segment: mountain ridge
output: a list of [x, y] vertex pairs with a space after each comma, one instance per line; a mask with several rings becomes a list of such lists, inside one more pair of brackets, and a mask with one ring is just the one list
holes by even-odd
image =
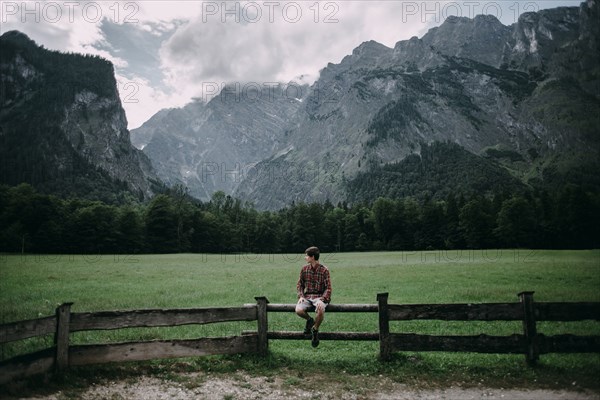
[[10, 31], [0, 36], [0, 77], [2, 90], [0, 94], [0, 126], [2, 145], [0, 149], [0, 158], [4, 162], [1, 183], [15, 185], [26, 181], [43, 192], [69, 196], [75, 196], [112, 202], [120, 202], [132, 197], [141, 200], [150, 198], [161, 185], [147, 157], [131, 145], [126, 117], [119, 98], [112, 64], [100, 57], [69, 54], [46, 50], [19, 31]]
[[280, 84], [258, 87], [253, 85], [246, 88], [229, 86], [209, 102], [195, 101], [181, 108], [162, 110], [139, 128], [132, 130], [132, 142], [148, 154], [157, 168], [160, 178], [170, 185], [179, 184], [189, 187], [191, 195], [203, 200], [209, 200], [213, 192], [220, 191], [231, 193], [255, 163], [278, 151], [285, 139], [288, 122], [284, 119], [301, 105], [303, 99], [295, 96], [306, 92], [307, 86], [296, 85], [291, 91], [289, 85]]
[[[441, 25], [431, 29], [421, 38], [415, 37], [398, 42], [391, 48], [372, 40], [363, 42], [337, 64], [329, 63], [320, 71], [319, 79], [306, 90], [306, 96], [293, 108], [283, 109], [281, 133], [270, 154], [263, 154], [246, 165], [246, 174], [237, 174], [240, 179], [227, 185], [217, 183], [211, 187], [251, 202], [261, 209], [277, 209], [294, 202], [361, 200], [352, 191], [352, 180], [391, 165], [396, 165], [407, 157], [421, 154], [421, 147], [439, 143], [455, 143], [480, 158], [481, 165], [493, 164], [508, 171], [528, 188], [559, 184], [569, 174], [567, 164], [586, 171], [596, 164], [599, 146], [590, 116], [600, 114], [599, 60], [594, 51], [598, 44], [598, 28], [591, 22], [598, 18], [597, 0], [590, 0], [577, 7], [564, 7], [522, 14], [514, 24], [505, 27], [495, 16], [450, 17]], [[229, 165], [239, 162], [234, 155], [219, 159]], [[247, 106], [241, 102], [235, 108], [239, 113]], [[600, 186], [599, 182], [588, 177], [583, 180]], [[380, 194], [390, 193], [389, 188], [380, 188]], [[236, 120], [238, 124], [251, 123], [253, 116], [248, 121]], [[226, 124], [220, 134], [228, 136]], [[581, 168], [573, 159], [581, 157]], [[554, 169], [554, 163], [567, 169]], [[544, 173], [547, 168], [554, 170], [552, 174]], [[420, 196], [409, 190], [402, 193]]]

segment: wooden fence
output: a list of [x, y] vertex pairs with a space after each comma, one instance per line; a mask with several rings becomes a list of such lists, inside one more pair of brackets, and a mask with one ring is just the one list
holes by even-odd
[[[533, 303], [533, 292], [523, 292], [518, 294], [520, 303], [454, 304], [403, 305], [388, 304], [388, 293], [378, 294], [379, 325], [380, 335], [380, 355], [382, 359], [389, 359], [393, 351], [435, 351], [525, 354], [527, 363], [535, 364], [540, 354], [553, 353], [581, 353], [600, 352], [600, 336], [577, 336], [568, 334], [549, 336], [538, 334], [536, 325], [538, 321], [570, 321], [593, 320], [600, 321], [600, 303], [585, 302], [575, 303]], [[509, 336], [492, 336], [488, 335], [466, 336], [436, 336], [409, 334], [390, 333], [390, 321], [407, 321], [410, 320], [479, 321], [523, 321], [523, 335], [517, 334]]]
[[0, 384], [53, 370], [61, 371], [70, 366], [75, 366], [125, 361], [139, 361], [156, 359], [201, 356], [219, 354], [255, 353], [259, 347], [257, 334], [231, 337], [203, 338], [188, 340], [162, 340], [95, 345], [69, 345], [70, 333], [81, 331], [102, 330], [142, 327], [171, 327], [192, 324], [204, 324], [235, 321], [257, 321], [257, 306], [217, 308], [137, 310], [129, 311], [108, 311], [88, 313], [70, 313], [72, 303], [66, 303], [57, 308], [55, 316], [0, 325], [0, 344], [13, 341], [51, 334], [55, 335], [55, 344], [53, 348], [17, 357], [0, 363]]
[[[256, 297], [256, 303], [240, 307], [155, 310], [109, 311], [86, 313], [71, 313], [72, 303], [66, 303], [57, 308], [55, 316], [0, 325], [0, 344], [35, 337], [53, 334], [55, 345], [51, 348], [0, 362], [0, 385], [18, 379], [55, 370], [59, 372], [71, 366], [127, 361], [132, 361], [225, 354], [253, 353], [267, 355], [269, 339], [297, 340], [309, 338], [301, 332], [268, 331], [268, 312], [294, 312], [295, 304], [269, 304], [267, 297]], [[380, 341], [380, 359], [389, 360], [394, 351], [435, 351], [525, 354], [527, 363], [534, 364], [542, 353], [581, 353], [600, 352], [600, 336], [577, 336], [569, 334], [547, 336], [537, 333], [536, 321], [561, 321], [600, 320], [600, 303], [533, 303], [533, 292], [519, 293], [520, 303], [388, 305], [388, 293], [377, 294], [377, 304], [330, 304], [326, 313], [346, 312], [377, 313], [379, 318], [379, 332], [319, 332], [320, 340]], [[94, 345], [69, 345], [70, 334], [77, 331], [106, 330], [140, 327], [170, 327], [183, 325], [218, 323], [231, 321], [257, 321], [257, 331], [244, 331], [240, 336], [183, 340], [162, 340]], [[390, 329], [390, 321], [406, 321], [410, 320], [479, 321], [523, 321], [523, 333], [509, 336], [438, 336], [392, 333]]]

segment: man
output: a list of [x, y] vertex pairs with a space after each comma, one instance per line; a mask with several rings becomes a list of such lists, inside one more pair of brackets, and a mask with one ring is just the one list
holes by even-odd
[[[309, 247], [305, 252], [305, 259], [308, 264], [302, 267], [297, 285], [298, 302], [295, 309], [296, 314], [306, 320], [304, 334], [311, 334], [311, 345], [316, 348], [319, 344], [318, 330], [324, 318], [325, 309], [330, 302], [332, 289], [329, 271], [327, 267], [319, 263], [320, 250], [316, 247]], [[314, 320], [306, 311], [314, 305], [316, 314]]]

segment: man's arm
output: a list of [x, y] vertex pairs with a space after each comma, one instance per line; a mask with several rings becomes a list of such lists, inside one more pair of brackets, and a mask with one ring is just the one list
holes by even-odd
[[328, 269], [326, 269], [324, 273], [324, 281], [326, 289], [322, 297], [323, 301], [329, 303], [331, 299], [332, 289], [330, 274]]
[[302, 270], [301, 270], [299, 279], [298, 280], [296, 290], [297, 288], [297, 295], [299, 299], [303, 298], [304, 296], [304, 283]]

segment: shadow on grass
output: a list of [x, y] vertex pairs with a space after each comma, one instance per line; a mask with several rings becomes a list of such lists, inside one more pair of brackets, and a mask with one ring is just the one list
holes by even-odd
[[92, 385], [101, 385], [117, 381], [135, 381], [142, 377], [151, 377], [166, 381], [185, 383], [193, 374], [230, 375], [242, 372], [252, 376], [277, 377], [286, 382], [293, 382], [298, 379], [319, 379], [335, 384], [346, 384], [358, 377], [373, 381], [385, 377], [395, 382], [418, 388], [443, 388], [448, 386], [502, 388], [582, 390], [587, 389], [600, 393], [600, 356], [596, 355], [547, 355], [534, 367], [527, 366], [521, 356], [442, 353], [395, 353], [390, 361], [382, 362], [375, 357], [360, 357], [353, 359], [340, 357], [317, 361], [306, 358], [300, 360], [272, 351], [265, 358], [255, 355], [211, 356], [196, 358], [98, 365], [94, 366], [74, 367], [63, 373], [35, 377], [0, 387], [0, 398], [41, 396], [62, 393], [63, 398], [77, 398]]

